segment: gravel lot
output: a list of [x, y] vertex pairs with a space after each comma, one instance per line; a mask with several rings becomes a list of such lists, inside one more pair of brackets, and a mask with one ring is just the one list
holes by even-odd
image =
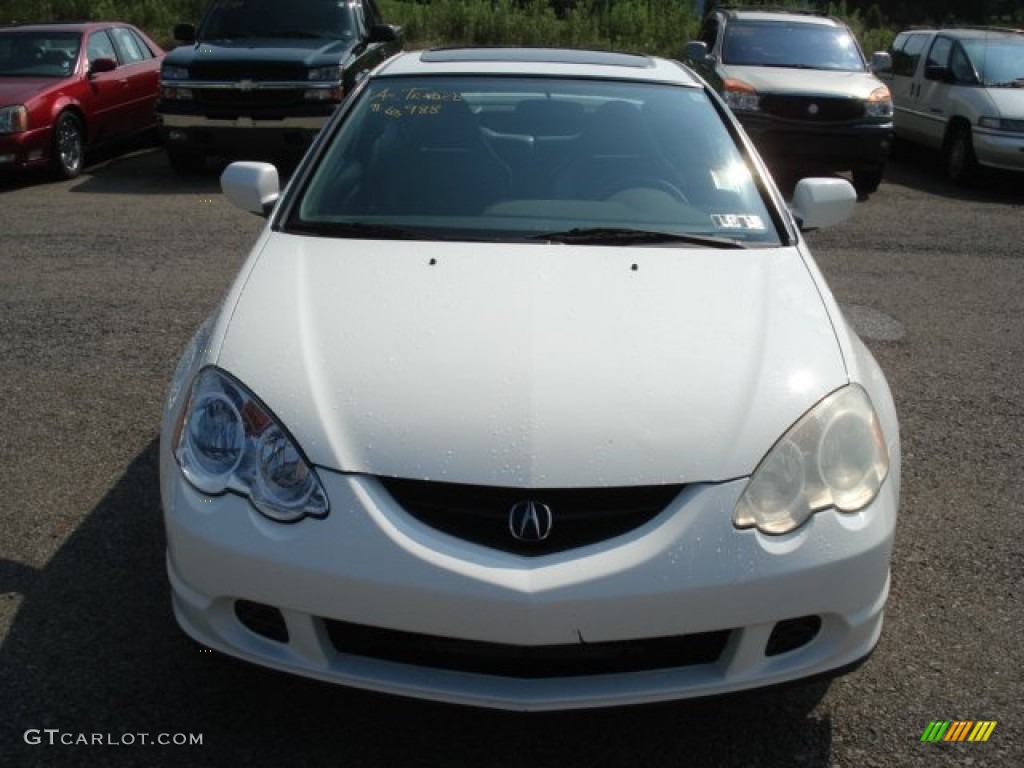
[[[887, 621], [878, 650], [865, 666], [841, 680], [725, 699], [570, 714], [516, 715], [393, 699], [286, 677], [203, 651], [179, 632], [169, 609], [156, 472], [157, 427], [164, 392], [178, 352], [226, 287], [263, 221], [229, 207], [218, 191], [216, 174], [183, 181], [172, 174], [160, 150], [145, 148], [92, 165], [78, 181], [50, 184], [31, 177], [0, 181], [0, 765], [179, 766], [276, 765], [502, 767], [795, 766], [1024, 766], [1024, 612], [1021, 607], [1024, 550], [1015, 524], [1024, 521], [1024, 217], [1024, 188], [1018, 179], [998, 177], [967, 191], [945, 184], [928, 155], [903, 156], [891, 165], [886, 182], [847, 225], [811, 235], [816, 255], [837, 296], [888, 373], [900, 411], [904, 443], [903, 498]], [[931, 720], [998, 720], [987, 743], [921, 744], [920, 736]], [[201, 735], [201, 746], [150, 746], [161, 734]], [[28, 730], [38, 729], [42, 744], [26, 744]]]

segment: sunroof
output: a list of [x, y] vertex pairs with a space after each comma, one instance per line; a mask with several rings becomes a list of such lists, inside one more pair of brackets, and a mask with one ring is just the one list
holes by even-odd
[[648, 68], [654, 66], [649, 56], [609, 51], [519, 47], [492, 47], [490, 48], [442, 48], [430, 50], [423, 53], [421, 59], [425, 62], [529, 62], [578, 64]]

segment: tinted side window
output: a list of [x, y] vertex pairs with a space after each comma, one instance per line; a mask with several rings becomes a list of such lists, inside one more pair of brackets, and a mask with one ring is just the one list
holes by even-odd
[[131, 32], [131, 31], [124, 28], [113, 28], [111, 33], [121, 52], [123, 60], [127, 64], [135, 63], [143, 60], [147, 58], [143, 52], [144, 46], [141, 49], [139, 43]]
[[926, 67], [948, 67], [950, 55], [952, 48], [952, 42], [949, 38], [937, 37], [928, 53], [926, 63]]
[[[901, 35], [894, 42], [892, 54], [893, 60], [893, 75], [913, 76], [918, 66], [924, 48], [928, 38], [926, 34], [913, 34], [905, 36]], [[901, 42], [900, 37], [904, 37]]]
[[363, 8], [364, 21], [368, 29], [373, 26], [381, 23], [381, 15], [374, 1], [375, 0], [365, 0], [362, 4]]
[[949, 65], [954, 77], [958, 83], [967, 84], [973, 84], [978, 82], [978, 78], [970, 61], [963, 47], [957, 42], [953, 48], [950, 59]]
[[118, 60], [112, 40], [105, 29], [93, 33], [90, 35], [87, 47], [87, 54], [90, 64], [100, 58], [108, 58]]
[[712, 52], [717, 38], [718, 26], [718, 21], [714, 17], [706, 21], [702, 27], [698, 36], [698, 40], [704, 42], [707, 46], [709, 52]]

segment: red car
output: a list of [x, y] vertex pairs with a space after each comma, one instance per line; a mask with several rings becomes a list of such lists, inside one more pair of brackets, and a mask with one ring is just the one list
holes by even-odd
[[59, 23], [0, 27], [0, 170], [49, 166], [57, 177], [68, 179], [80, 174], [86, 149], [138, 133], [155, 127], [154, 105], [158, 97], [160, 64], [165, 52], [138, 28], [115, 22]]

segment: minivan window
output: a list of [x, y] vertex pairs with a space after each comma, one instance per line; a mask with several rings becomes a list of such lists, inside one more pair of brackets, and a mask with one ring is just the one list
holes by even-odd
[[[901, 42], [898, 37], [894, 44], [892, 53], [893, 61], [893, 75], [913, 76], [916, 71], [923, 51], [928, 38], [926, 34], [909, 34]], [[897, 45], [902, 46], [897, 49]]]
[[952, 40], [942, 37], [937, 37], [929, 51], [926, 63], [926, 67], [947, 67], [952, 46]]

